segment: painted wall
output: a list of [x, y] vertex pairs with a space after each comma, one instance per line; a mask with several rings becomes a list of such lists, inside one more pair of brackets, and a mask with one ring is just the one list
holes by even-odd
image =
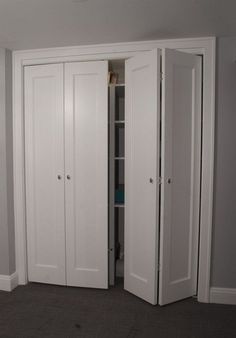
[[216, 111], [216, 134], [215, 157], [215, 180], [213, 224], [212, 272], [211, 285], [217, 287], [236, 288], [236, 265], [235, 261], [236, 253], [236, 37], [231, 38], [218, 38], [217, 50]]
[[10, 51], [0, 48], [0, 275], [11, 275], [15, 270], [15, 249], [14, 226], [13, 193], [13, 170], [12, 121], [12, 56]]

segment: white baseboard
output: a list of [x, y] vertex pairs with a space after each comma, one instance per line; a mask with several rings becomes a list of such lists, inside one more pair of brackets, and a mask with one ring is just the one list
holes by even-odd
[[0, 275], [0, 290], [3, 291], [12, 291], [18, 284], [18, 276], [16, 272], [11, 275]]
[[227, 304], [236, 305], [236, 288], [225, 288], [211, 287], [210, 290], [210, 302], [212, 303]]

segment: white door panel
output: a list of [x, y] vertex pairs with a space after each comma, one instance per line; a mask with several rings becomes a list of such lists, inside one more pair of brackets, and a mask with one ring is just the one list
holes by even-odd
[[65, 244], [64, 211], [64, 152], [63, 129], [64, 122], [63, 101], [63, 64], [56, 64], [54, 65], [31, 66], [25, 68], [25, 148], [26, 170], [27, 239], [28, 269], [28, 275], [29, 281], [58, 284], [65, 284]]
[[157, 304], [157, 282], [158, 248], [157, 216], [159, 211], [158, 208], [159, 203], [158, 198], [157, 188], [159, 173], [159, 135], [160, 113], [160, 53], [157, 49], [149, 52], [140, 54], [126, 61], [125, 69], [126, 89], [125, 103], [126, 107], [125, 118], [125, 156], [126, 160], [125, 165], [125, 268], [124, 285], [125, 289], [134, 294], [153, 304]]
[[161, 198], [160, 257], [159, 305], [162, 305], [182, 299], [196, 294], [197, 278], [198, 244], [199, 218], [200, 172], [201, 126], [201, 57], [172, 50], [164, 50], [162, 55], [163, 69], [162, 104], [162, 174], [163, 180]]
[[71, 179], [66, 179], [66, 237], [67, 285], [100, 288], [107, 288], [108, 284], [108, 93], [107, 82], [108, 64], [104, 61], [90, 62], [69, 63], [65, 65], [65, 126], [66, 140], [65, 144], [66, 156], [65, 160], [66, 170], [66, 178], [69, 174]]

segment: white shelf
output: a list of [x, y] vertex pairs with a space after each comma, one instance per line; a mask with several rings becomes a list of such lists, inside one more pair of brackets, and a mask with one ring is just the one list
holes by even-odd
[[114, 207], [119, 208], [124, 208], [126, 206], [123, 204], [117, 204], [117, 202], [114, 206]]
[[122, 83], [122, 84], [117, 83], [115, 84], [110, 83], [109, 86], [110, 87], [119, 87], [124, 86], [126, 85]]

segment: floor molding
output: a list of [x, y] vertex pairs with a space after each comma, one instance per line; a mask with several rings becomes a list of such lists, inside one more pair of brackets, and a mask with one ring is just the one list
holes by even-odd
[[211, 287], [210, 292], [210, 302], [212, 303], [227, 304], [236, 305], [236, 288], [225, 288]]
[[16, 272], [11, 275], [0, 275], [0, 291], [12, 291], [18, 284], [18, 276]]

